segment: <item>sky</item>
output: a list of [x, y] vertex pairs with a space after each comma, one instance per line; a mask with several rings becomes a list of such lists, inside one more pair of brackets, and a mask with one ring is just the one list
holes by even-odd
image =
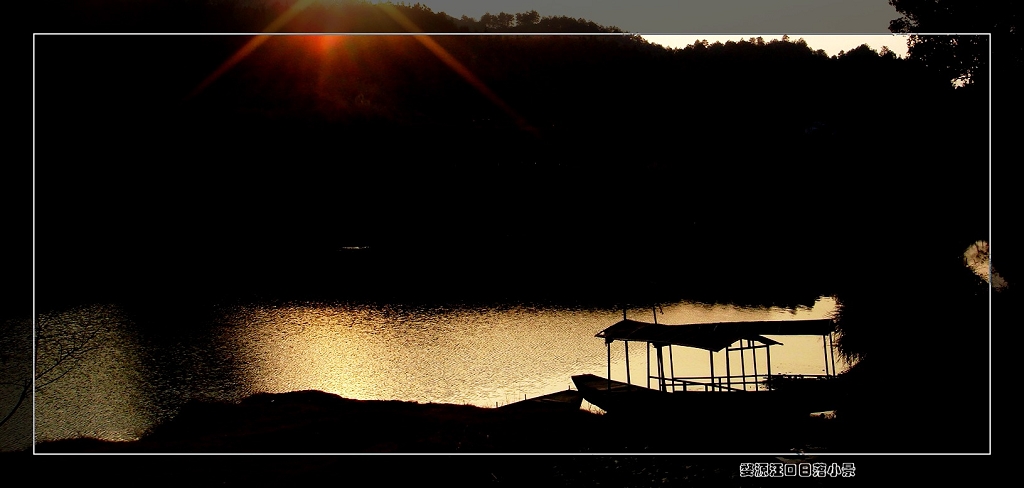
[[[822, 49], [830, 56], [836, 55], [840, 51], [847, 51], [862, 44], [866, 44], [878, 52], [883, 46], [887, 47], [898, 56], [903, 57], [907, 52], [907, 36], [890, 35], [790, 35], [790, 40], [795, 41], [800, 38], [804, 39], [812, 50]], [[642, 35], [647, 41], [671, 48], [680, 48], [693, 44], [697, 39], [706, 40], [712, 44], [717, 41], [724, 43], [729, 40], [737, 41], [741, 39], [747, 39], [758, 35], [726, 35], [722, 36], [695, 34], [686, 34], [682, 35]], [[782, 36], [762, 36], [766, 42]]]
[[[877, 51], [884, 45], [901, 57], [906, 54], [906, 37], [891, 35], [888, 30], [889, 22], [899, 16], [898, 12], [884, 0], [533, 0], [406, 0], [406, 3], [421, 3], [436, 12], [444, 12], [456, 18], [466, 15], [478, 19], [485, 13], [514, 13], [535, 10], [543, 16], [564, 15], [593, 21], [601, 25], [617, 27], [625, 31], [639, 33], [649, 41], [669, 47], [684, 47], [699, 39], [711, 42], [744, 39], [760, 35], [767, 41], [786, 34], [794, 41], [802, 37], [813, 50], [822, 49], [830, 56], [865, 43]], [[657, 36], [657, 34], [683, 34], [678, 36]], [[824, 35], [834, 33], [849, 34], [844, 36]]]
[[408, 3], [421, 3], [436, 12], [444, 12], [457, 18], [465, 15], [478, 19], [482, 14], [503, 12], [514, 13], [535, 10], [543, 16], [563, 15], [590, 20], [602, 25], [617, 27], [625, 31], [651, 34], [662, 33], [746, 34], [751, 33], [789, 35], [796, 38], [796, 34], [857, 33], [875, 33], [888, 34], [889, 21], [900, 16], [887, 0], [404, 0]]

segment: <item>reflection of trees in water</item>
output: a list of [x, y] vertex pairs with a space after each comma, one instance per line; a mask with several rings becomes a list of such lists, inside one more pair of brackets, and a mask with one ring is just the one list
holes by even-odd
[[[943, 252], [945, 259], [937, 254], [943, 246], [918, 243], [909, 247], [897, 264], [902, 273], [893, 278], [877, 267], [864, 269], [838, 292], [837, 326], [840, 334], [838, 349], [854, 366], [844, 375], [849, 396], [838, 411], [840, 420], [848, 426], [853, 449], [880, 450], [874, 443], [899, 440], [901, 452], [983, 452], [987, 450], [988, 428], [990, 343], [989, 284], [965, 264], [963, 257], [954, 252]], [[913, 409], [913, 415], [907, 415], [904, 409]]]
[[86, 355], [100, 347], [98, 336], [107, 327], [104, 323], [83, 315], [76, 320], [65, 322], [52, 323], [44, 321], [37, 321], [35, 338], [36, 360], [35, 375], [35, 388], [37, 392], [57, 381], [72, 371]]
[[[35, 320], [35, 333], [33, 339], [32, 326], [27, 321], [5, 320], [0, 326], [0, 384], [3, 388], [0, 407], [0, 428], [21, 429], [31, 431], [29, 407], [31, 396], [44, 390], [70, 373], [91, 353], [102, 346], [101, 336], [108, 326], [101, 317], [94, 317], [87, 314], [64, 314], [48, 319]], [[3, 449], [14, 449], [27, 448], [31, 440], [14, 438], [10, 440], [17, 445], [0, 446]], [[10, 423], [21, 423], [23, 418], [26, 425], [11, 426]], [[35, 352], [34, 370], [33, 365], [33, 348]]]
[[31, 355], [31, 324], [26, 320], [8, 319], [0, 322], [0, 417], [0, 450], [8, 450], [26, 448], [31, 442], [31, 413], [29, 408], [21, 408], [28, 404], [32, 386]]

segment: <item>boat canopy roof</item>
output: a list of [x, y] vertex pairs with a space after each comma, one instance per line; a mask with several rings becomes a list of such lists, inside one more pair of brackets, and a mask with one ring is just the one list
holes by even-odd
[[731, 322], [674, 325], [664, 324], [655, 324], [625, 319], [599, 332], [596, 336], [603, 338], [609, 343], [616, 340], [644, 342], [665, 345], [677, 345], [698, 348], [717, 352], [739, 340], [755, 340], [767, 345], [782, 344], [763, 335], [827, 335], [835, 329], [832, 319]]

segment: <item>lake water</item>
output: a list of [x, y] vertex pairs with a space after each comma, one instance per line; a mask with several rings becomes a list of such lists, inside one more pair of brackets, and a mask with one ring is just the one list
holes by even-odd
[[[607, 351], [603, 341], [593, 335], [622, 318], [622, 309], [533, 305], [492, 306], [305, 302], [268, 304], [234, 304], [213, 307], [203, 318], [159, 319], [157, 313], [133, 314], [115, 305], [87, 306], [39, 316], [39, 327], [49, 335], [59, 330], [61, 337], [95, 331], [91, 349], [67, 373], [36, 394], [35, 426], [38, 441], [84, 436], [113, 440], [136, 439], [154, 424], [172, 417], [180, 406], [190, 399], [236, 400], [257, 392], [281, 392], [316, 389], [350, 398], [455, 403], [489, 407], [568, 388], [571, 375], [583, 373], [606, 374]], [[691, 323], [742, 320], [774, 320], [824, 318], [834, 311], [835, 301], [822, 297], [812, 308], [751, 308], [683, 302], [664, 305], [658, 311], [658, 323]], [[772, 349], [773, 373], [822, 374], [822, 337], [780, 337], [785, 346]], [[707, 375], [707, 352], [674, 348], [676, 375]], [[634, 383], [644, 382], [647, 353], [641, 344], [630, 348], [630, 373]], [[624, 350], [618, 342], [612, 349], [612, 379], [626, 380]], [[53, 360], [57, 348], [41, 348], [37, 369]], [[651, 321], [653, 309], [626, 310], [630, 318]]]

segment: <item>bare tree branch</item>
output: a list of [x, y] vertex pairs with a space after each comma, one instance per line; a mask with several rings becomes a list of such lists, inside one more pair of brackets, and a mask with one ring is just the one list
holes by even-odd
[[[0, 373], [5, 381], [0, 381], [0, 385], [20, 388], [17, 399], [0, 421], [0, 427], [10, 421], [32, 393], [40, 391], [72, 372], [89, 353], [99, 349], [98, 339], [105, 326], [103, 321], [86, 320], [80, 321], [76, 320], [58, 321], [53, 324], [35, 321], [33, 325], [35, 329], [34, 348], [30, 351], [21, 344], [21, 340], [27, 339], [27, 332], [16, 330], [18, 324], [8, 322], [0, 325], [0, 339], [4, 342], [0, 346], [3, 369]], [[25, 364], [31, 365], [34, 361], [36, 366], [35, 375]]]

